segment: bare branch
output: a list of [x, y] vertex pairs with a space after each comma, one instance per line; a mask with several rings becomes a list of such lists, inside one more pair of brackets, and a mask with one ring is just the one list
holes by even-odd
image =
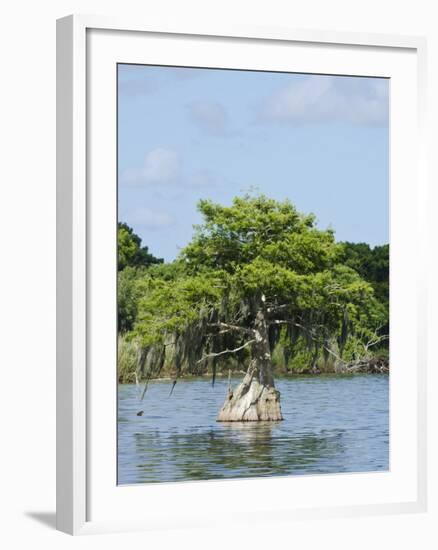
[[389, 339], [389, 335], [385, 335], [379, 336], [376, 335], [374, 339], [373, 338], [371, 339], [365, 344], [364, 345], [365, 352], [368, 352], [369, 348], [385, 340]]
[[211, 353], [201, 358], [197, 363], [200, 363], [210, 358], [219, 356], [230, 353], [235, 353], [241, 350], [250, 345], [256, 341], [257, 340], [253, 339], [248, 341], [244, 344], [236, 348], [231, 350], [227, 349], [217, 353]]
[[282, 304], [280, 305], [276, 305], [270, 306], [267, 308], [267, 312], [270, 313], [281, 311], [281, 310], [286, 309], [291, 305], [289, 304]]
[[217, 322], [219, 323], [209, 323], [208, 326], [213, 327], [219, 327], [228, 330], [233, 330], [241, 332], [244, 332], [245, 334], [254, 335], [255, 331], [246, 327], [234, 325], [229, 324], [221, 322]]

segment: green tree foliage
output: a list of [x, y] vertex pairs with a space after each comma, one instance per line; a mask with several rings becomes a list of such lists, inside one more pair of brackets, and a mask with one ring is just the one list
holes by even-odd
[[[377, 332], [387, 321], [388, 313], [384, 303], [376, 299], [374, 286], [364, 275], [359, 253], [348, 246], [336, 243], [333, 232], [316, 229], [314, 216], [299, 213], [289, 201], [280, 202], [261, 196], [246, 196], [234, 198], [232, 206], [224, 206], [202, 199], [197, 206], [205, 221], [195, 229], [194, 237], [174, 264], [151, 267], [134, 276], [127, 271], [120, 292], [131, 284], [129, 313], [129, 328], [133, 327], [132, 335], [143, 349], [143, 363], [147, 362], [150, 376], [153, 368], [161, 369], [167, 346], [171, 346], [177, 376], [185, 364], [191, 370], [196, 365], [211, 365], [214, 372], [218, 362], [233, 355], [258, 361], [260, 371], [267, 368], [273, 349], [281, 340], [291, 355], [298, 349], [301, 358], [309, 356], [314, 363], [321, 357], [340, 359], [348, 341], [354, 338], [365, 346], [380, 336]], [[371, 269], [380, 277], [384, 267], [384, 253], [380, 265], [377, 256]], [[269, 347], [262, 349], [260, 342], [265, 331], [269, 339]], [[153, 355], [154, 361], [146, 361]], [[129, 303], [124, 296], [122, 302]]]
[[118, 273], [118, 328], [119, 332], [124, 333], [133, 329], [138, 310], [138, 301], [141, 296], [141, 282], [143, 275], [143, 271], [136, 268], [130, 267], [129, 266]]
[[370, 282], [374, 289], [376, 297], [381, 301], [387, 305], [389, 301], [389, 245], [376, 246], [372, 249], [367, 243], [354, 243], [346, 242], [341, 244], [343, 245], [343, 251], [341, 257], [342, 262], [356, 271], [367, 281]]
[[163, 259], [157, 258], [150, 254], [147, 246], [141, 246], [141, 239], [138, 235], [134, 233], [133, 229], [126, 224], [119, 222], [118, 225], [118, 270], [120, 271], [128, 267], [147, 267], [154, 264], [163, 263]]
[[120, 332], [124, 333], [133, 329], [138, 309], [138, 301], [141, 295], [142, 289], [141, 281], [144, 277], [145, 269], [155, 267], [164, 267], [163, 260], [155, 257], [148, 252], [148, 247], [141, 245], [141, 238], [125, 223], [118, 223], [118, 328]]
[[[344, 264], [354, 269], [367, 281], [372, 285], [376, 299], [383, 307], [386, 314], [379, 331], [380, 334], [389, 334], [389, 245], [376, 246], [372, 249], [367, 243], [354, 243], [347, 242], [342, 243], [343, 249], [341, 259]], [[376, 344], [375, 349], [379, 351], [382, 355], [388, 354], [388, 340], [384, 338], [381, 342]], [[353, 350], [357, 348], [351, 340], [347, 349]]]

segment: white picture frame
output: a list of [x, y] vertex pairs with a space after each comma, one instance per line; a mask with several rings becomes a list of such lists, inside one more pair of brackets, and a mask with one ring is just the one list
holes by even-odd
[[[278, 497], [278, 506], [258, 506], [246, 519], [253, 521], [293, 518], [422, 511], [426, 509], [426, 331], [424, 326], [426, 295], [424, 265], [426, 194], [424, 129], [425, 109], [425, 39], [409, 37], [263, 28], [179, 28], [167, 25], [155, 30], [142, 22], [91, 16], [70, 16], [57, 21], [57, 529], [71, 534], [190, 525], [216, 525], [215, 513], [203, 514], [208, 498], [222, 505], [232, 492], [244, 489], [251, 500], [259, 491], [265, 491], [267, 503], [273, 495], [281, 495], [290, 479], [241, 480], [229, 482], [203, 482], [117, 488], [112, 481], [115, 457], [112, 453], [115, 426], [113, 385], [115, 379], [107, 378], [97, 389], [96, 380], [100, 355], [96, 316], [102, 315], [102, 333], [111, 334], [113, 327], [104, 323], [103, 295], [115, 298], [115, 286], [110, 282], [97, 290], [94, 240], [101, 230], [114, 225], [114, 188], [111, 183], [106, 190], [91, 183], [108, 176], [108, 181], [115, 181], [115, 150], [114, 117], [105, 128], [106, 136], [96, 150], [94, 132], [114, 104], [115, 88], [94, 110], [93, 90], [107, 86], [112, 76], [105, 70], [116, 60], [129, 63], [137, 50], [135, 62], [142, 62], [138, 46], [142, 40], [155, 40], [154, 59], [165, 64], [193, 64], [193, 59], [183, 60], [194, 41], [208, 41], [213, 65], [230, 56], [247, 49], [236, 62], [244, 66], [253, 47], [259, 48], [258, 63], [270, 64], [270, 49], [280, 46], [287, 53], [287, 48], [297, 48], [303, 58], [301, 72], [319, 72], [310, 59], [323, 49], [326, 54], [326, 72], [332, 74], [335, 66], [344, 67], [338, 74], [350, 74], [357, 62], [355, 73], [399, 78], [400, 96], [396, 92], [391, 120], [391, 231], [391, 319], [408, 314], [415, 317], [415, 341], [398, 356], [396, 347], [390, 353], [400, 364], [391, 383], [391, 411], [401, 411], [404, 403], [407, 414], [391, 419], [393, 468], [386, 478], [381, 474], [305, 477], [292, 480], [294, 499]], [[418, 204], [413, 209], [411, 235], [403, 233], [403, 215], [411, 204]], [[116, 260], [110, 230], [102, 270]], [[394, 320], [395, 339], [391, 333], [391, 347], [404, 339], [403, 327]], [[397, 300], [409, 288], [413, 293], [399, 312]], [[415, 252], [418, 261], [408, 265], [403, 247]], [[101, 426], [109, 425], [99, 437], [99, 453], [95, 444], [96, 425]], [[177, 512], [189, 498], [192, 509], [190, 516]], [[415, 364], [415, 378], [406, 377], [408, 359]], [[94, 204], [108, 194], [98, 214]], [[116, 345], [114, 333], [114, 342], [106, 352], [110, 361]], [[235, 511], [232, 506], [226, 521], [231, 520]], [[395, 268], [399, 274], [392, 285]]]

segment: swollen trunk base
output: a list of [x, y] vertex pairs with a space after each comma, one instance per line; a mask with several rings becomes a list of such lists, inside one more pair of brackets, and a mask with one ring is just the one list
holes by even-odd
[[273, 387], [262, 385], [257, 379], [247, 375], [240, 385], [234, 390], [229, 389], [227, 397], [224, 404], [219, 413], [217, 421], [224, 422], [263, 421], [278, 421], [283, 420], [280, 404], [280, 392]]

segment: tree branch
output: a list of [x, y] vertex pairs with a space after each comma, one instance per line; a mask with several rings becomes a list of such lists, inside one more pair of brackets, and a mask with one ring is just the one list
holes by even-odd
[[250, 335], [254, 335], [254, 330], [246, 327], [234, 325], [229, 324], [221, 322], [217, 322], [219, 323], [209, 323], [208, 326], [213, 327], [218, 327], [229, 330], [233, 330], [243, 332]]
[[333, 356], [340, 362], [345, 365], [345, 361], [344, 361], [332, 350], [327, 346], [326, 346], [324, 342], [318, 339], [314, 334], [312, 330], [299, 323], [293, 322], [294, 325], [308, 333], [311, 339], [323, 347], [327, 352]]
[[197, 363], [201, 363], [207, 359], [214, 357], [216, 357], [229, 353], [235, 353], [243, 349], [256, 341], [257, 340], [253, 339], [248, 341], [244, 344], [236, 348], [231, 350], [227, 349], [217, 353], [211, 353], [201, 358]]
[[389, 335], [383, 335], [381, 336], [375, 336], [375, 338], [370, 339], [366, 344], [362, 344], [364, 345], [365, 352], [368, 352], [369, 348], [385, 340], [389, 339]]
[[283, 304], [281, 305], [268, 306], [267, 311], [269, 313], [280, 311], [289, 307], [291, 305], [289, 304]]

